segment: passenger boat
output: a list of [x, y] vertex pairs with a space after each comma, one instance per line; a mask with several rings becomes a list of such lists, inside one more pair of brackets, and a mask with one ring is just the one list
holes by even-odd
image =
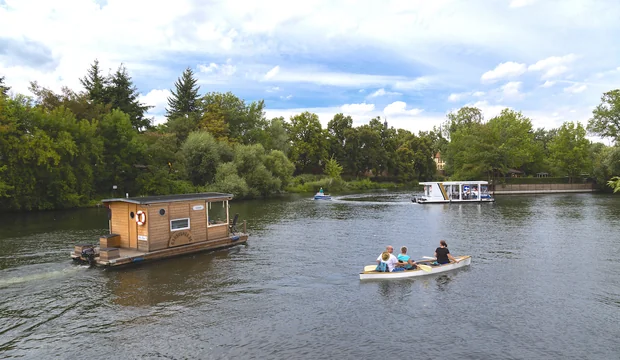
[[496, 200], [489, 194], [487, 181], [445, 181], [443, 182], [420, 182], [424, 187], [424, 196], [412, 197], [412, 202], [421, 204], [430, 203], [470, 203], [493, 202]]
[[75, 246], [71, 256], [73, 260], [89, 263], [93, 265], [110, 267], [165, 258], [202, 251], [219, 249], [247, 243], [248, 237], [245, 220], [241, 232], [237, 230], [238, 214], [231, 220], [229, 216], [229, 202], [234, 195], [222, 193], [199, 193], [193, 194], [106, 199], [101, 202], [108, 208], [109, 233], [100, 237], [98, 244], [80, 244]]
[[[456, 259], [460, 262], [452, 262], [448, 264], [430, 266], [430, 271], [424, 271], [419, 268], [413, 270], [409, 270], [393, 272], [381, 272], [375, 271], [376, 265], [370, 265], [365, 268], [371, 268], [374, 270], [360, 272], [360, 280], [385, 279], [392, 279], [409, 278], [429, 275], [441, 273], [464, 267], [470, 265], [471, 261], [471, 256], [457, 256]], [[420, 264], [429, 264], [432, 260], [415, 261]]]

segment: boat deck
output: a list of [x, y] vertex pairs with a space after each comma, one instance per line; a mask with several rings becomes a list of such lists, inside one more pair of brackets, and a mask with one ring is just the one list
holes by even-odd
[[[147, 252], [126, 248], [112, 248], [118, 251], [119, 256], [112, 259], [102, 259], [101, 256], [96, 258], [96, 265], [103, 266], [116, 266], [140, 262], [147, 260], [154, 260], [203, 251], [216, 250], [248, 243], [248, 233], [238, 233], [231, 236], [218, 239], [193, 243]], [[77, 253], [73, 252], [70, 256], [75, 260], [85, 260]]]

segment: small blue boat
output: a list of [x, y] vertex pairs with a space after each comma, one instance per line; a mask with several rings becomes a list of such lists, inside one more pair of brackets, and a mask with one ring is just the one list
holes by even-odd
[[330, 200], [332, 199], [331, 195], [326, 194], [322, 193], [318, 193], [314, 195], [314, 200]]

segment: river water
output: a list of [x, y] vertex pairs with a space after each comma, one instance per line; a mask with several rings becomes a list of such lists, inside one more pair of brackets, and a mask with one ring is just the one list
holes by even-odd
[[[383, 357], [485, 359], [620, 359], [620, 197], [608, 195], [570, 194], [498, 197], [495, 204], [418, 205], [410, 202], [411, 193], [378, 193], [337, 197], [332, 201], [314, 201], [298, 195], [261, 201], [232, 201], [231, 212], [248, 221], [249, 245], [217, 252], [196, 254], [113, 271], [74, 265], [68, 255], [75, 243], [94, 242], [108, 230], [105, 209], [3, 215], [0, 221], [0, 358], [125, 359], [280, 359], [374, 359]], [[472, 254], [471, 266], [443, 275], [433, 275], [413, 280], [359, 281], [359, 271], [373, 262], [388, 243], [398, 249], [405, 244], [414, 258], [432, 255], [440, 239], [446, 240], [453, 255]]]

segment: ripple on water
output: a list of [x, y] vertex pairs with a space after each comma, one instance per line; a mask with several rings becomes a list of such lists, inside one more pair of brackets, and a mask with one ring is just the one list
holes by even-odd
[[[62, 358], [166, 358], [170, 359], [271, 358], [374, 358], [405, 351], [418, 358], [458, 357], [467, 359], [582, 358], [614, 358], [620, 351], [616, 337], [620, 313], [620, 244], [614, 234], [620, 233], [620, 200], [616, 197], [585, 194], [498, 197], [495, 204], [422, 205], [410, 203], [411, 193], [383, 193], [337, 196], [332, 201], [318, 202], [299, 196], [265, 201], [233, 202], [230, 208], [248, 222], [250, 245], [219, 252], [198, 254], [112, 271], [70, 265], [67, 255], [73, 244], [97, 238], [107, 227], [105, 214], [89, 209], [66, 216], [50, 214], [36, 219], [36, 227], [26, 230], [16, 227], [35, 220], [8, 221], [0, 226], [0, 356], [6, 357], [43, 358], [54, 356]], [[359, 281], [358, 273], [364, 265], [371, 264], [388, 243], [398, 249], [404, 244], [415, 259], [433, 255], [440, 239], [445, 239], [454, 255], [467, 254], [474, 257], [471, 266], [446, 274], [399, 281]]]

